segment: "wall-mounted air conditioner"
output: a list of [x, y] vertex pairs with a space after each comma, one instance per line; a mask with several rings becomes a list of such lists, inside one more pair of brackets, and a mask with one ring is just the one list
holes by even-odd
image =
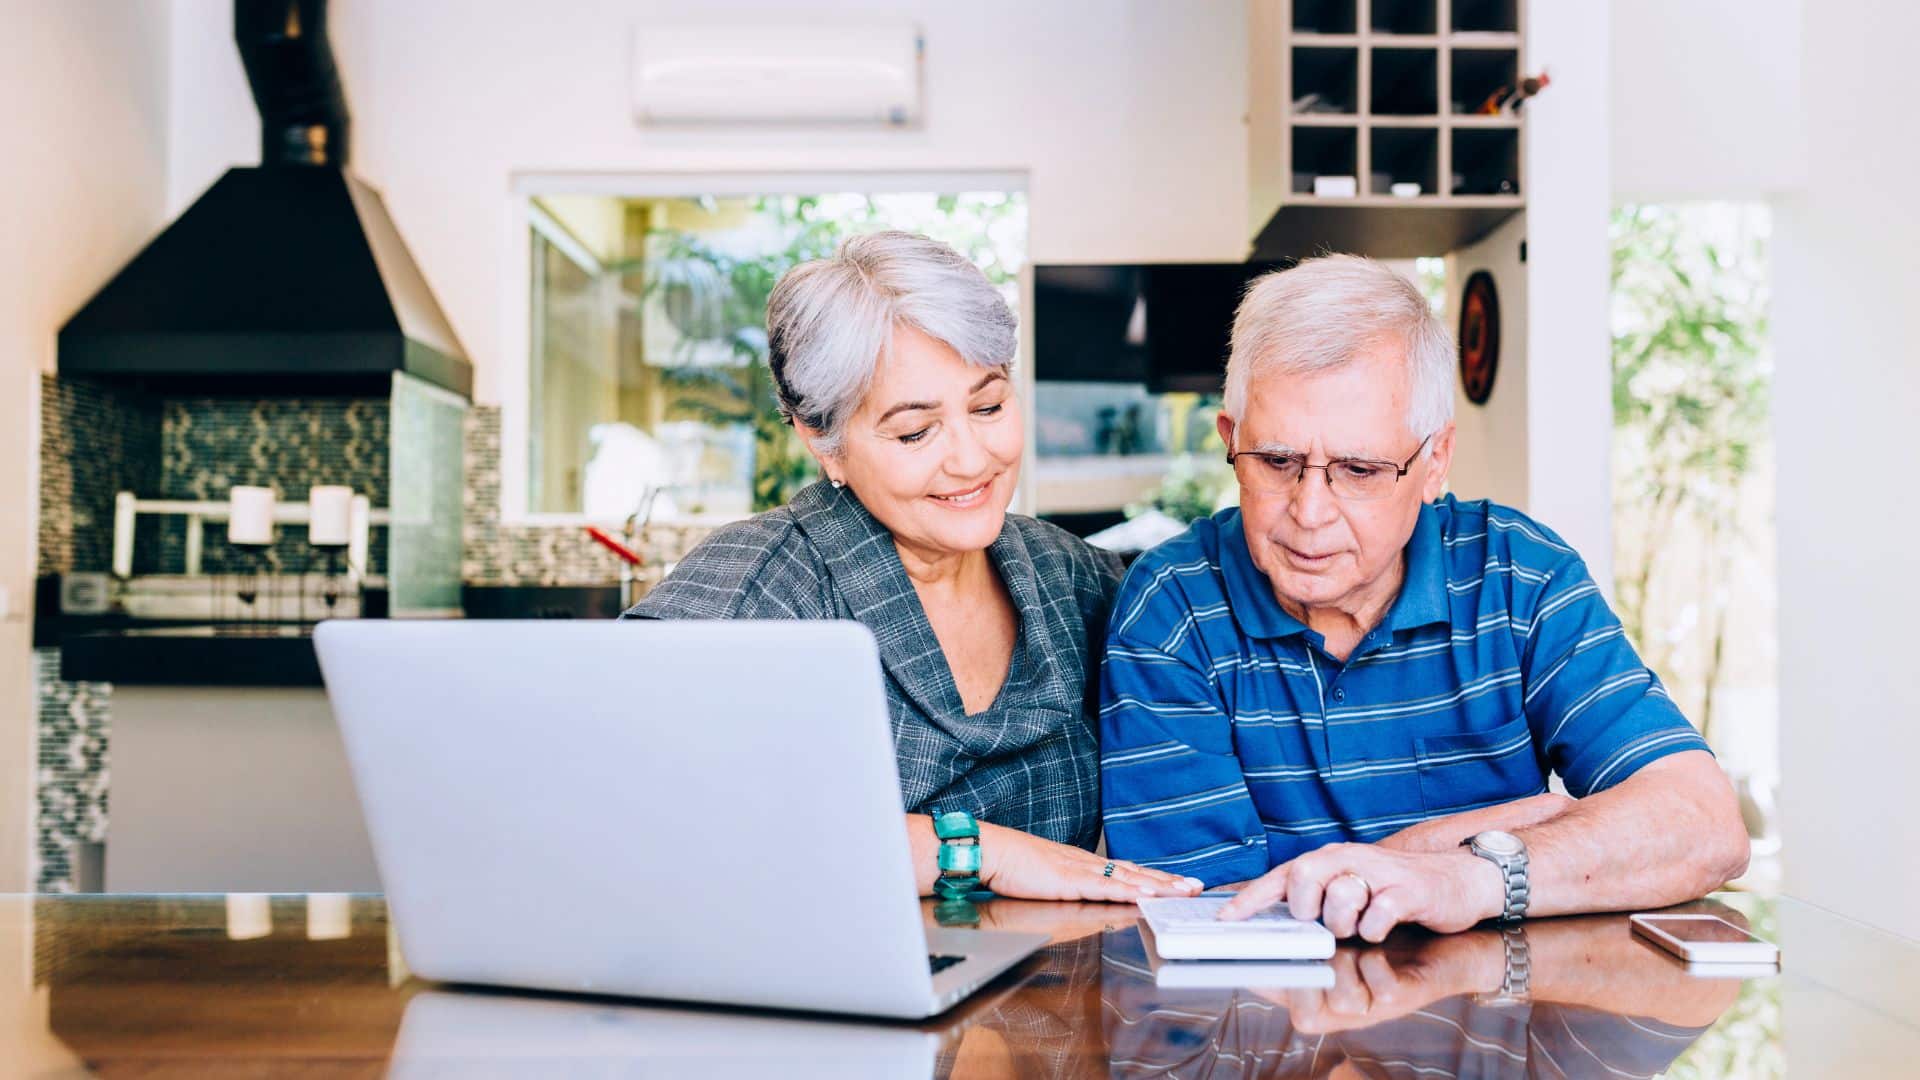
[[751, 124], [874, 124], [906, 126], [919, 122], [923, 38], [911, 22], [884, 20], [853, 22], [772, 20], [759, 22], [643, 24], [636, 29], [632, 83], [633, 105], [637, 121], [644, 125]]

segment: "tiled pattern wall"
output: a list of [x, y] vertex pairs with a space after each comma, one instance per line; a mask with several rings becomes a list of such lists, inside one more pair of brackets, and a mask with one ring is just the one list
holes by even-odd
[[[384, 398], [302, 398], [298, 399], [184, 398], [164, 402], [160, 444], [160, 498], [225, 501], [234, 485], [272, 486], [282, 500], [305, 501], [310, 486], [341, 484], [368, 495], [375, 507], [389, 506], [390, 402]], [[281, 525], [277, 531], [277, 543], [265, 553], [274, 572], [299, 572], [315, 558], [301, 526]], [[164, 572], [180, 573], [184, 567], [185, 521], [177, 518], [163, 518], [158, 563]], [[223, 525], [206, 526], [203, 568], [210, 574], [242, 569], [235, 550], [225, 543]], [[370, 553], [371, 573], [386, 572], [386, 529], [375, 528]]]
[[34, 876], [38, 892], [68, 892], [75, 887], [77, 845], [86, 842], [103, 842], [106, 837], [109, 772], [106, 761], [111, 690], [108, 684], [60, 681], [58, 649], [42, 648], [33, 653], [38, 701], [35, 848]]
[[[158, 401], [84, 378], [46, 376], [42, 378], [40, 508], [38, 527], [38, 574], [105, 570], [110, 568], [114, 495], [122, 489], [155, 494], [159, 486], [161, 411]], [[156, 528], [150, 525], [142, 533], [151, 541]], [[152, 550], [150, 541], [135, 550]]]
[[[390, 403], [384, 398], [245, 399], [208, 397], [167, 399], [80, 377], [43, 376], [38, 574], [110, 570], [114, 496], [123, 489], [150, 498], [225, 500], [234, 484], [273, 486], [284, 499], [302, 500], [315, 484], [345, 484], [368, 494], [376, 506], [388, 506]], [[180, 573], [184, 567], [185, 521], [154, 517], [141, 522], [135, 548], [137, 573]], [[300, 526], [282, 526], [268, 560], [277, 569], [298, 570], [310, 557]], [[207, 525], [204, 568], [212, 573], [236, 569], [220, 524]], [[385, 572], [386, 530], [376, 528], [370, 556], [373, 573]]]
[[[556, 585], [605, 584], [618, 579], [619, 563], [612, 555], [591, 540], [580, 526], [510, 525], [501, 523], [501, 434], [499, 409], [495, 406], [475, 406], [467, 414], [463, 578], [466, 583], [484, 585]], [[711, 529], [651, 527], [643, 557], [654, 563], [676, 561]]]

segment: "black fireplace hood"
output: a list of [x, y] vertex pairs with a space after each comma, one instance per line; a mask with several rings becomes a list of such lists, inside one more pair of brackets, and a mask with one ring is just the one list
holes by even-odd
[[376, 191], [346, 170], [349, 119], [326, 34], [324, 0], [235, 0], [235, 35], [262, 120], [262, 165], [232, 168], [65, 323], [57, 343], [61, 372], [193, 386], [216, 392], [362, 392], [386, 386], [395, 371], [412, 374], [465, 396], [471, 394], [472, 368]]

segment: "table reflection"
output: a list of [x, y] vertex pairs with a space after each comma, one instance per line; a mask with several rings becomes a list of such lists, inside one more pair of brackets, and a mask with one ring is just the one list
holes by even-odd
[[[1104, 934], [1103, 1015], [1114, 1075], [1331, 1077], [1536, 1076], [1652, 1076], [1660, 1074], [1712, 1026], [1740, 995], [1741, 981], [1693, 976], [1683, 965], [1635, 938], [1617, 915], [1535, 921], [1511, 932], [1485, 928], [1449, 936], [1404, 930], [1380, 945], [1344, 944], [1329, 963], [1332, 984], [1245, 989], [1223, 974], [1219, 987], [1169, 987], [1155, 977], [1156, 960], [1134, 930]], [[1739, 922], [1739, 913], [1718, 907], [1715, 912]]]
[[1731, 895], [1691, 909], [1717, 912], [1782, 945], [1785, 974], [1752, 980], [1704, 977], [1634, 937], [1623, 915], [1531, 921], [1515, 934], [1487, 928], [1449, 937], [1404, 930], [1379, 947], [1345, 946], [1310, 979], [1181, 971], [1182, 987], [1158, 979], [1130, 907], [990, 900], [965, 917], [980, 928], [1047, 933], [1052, 943], [946, 1015], [918, 1024], [447, 987], [410, 978], [399, 963], [383, 901], [376, 897], [0, 897], [0, 1006], [0, 1073], [45, 1076], [352, 1076], [551, 1075], [1003, 1077], [1454, 1076], [1906, 1076], [1920, 1053], [1920, 946], [1802, 904]]
[[713, 1008], [684, 1008], [446, 986], [422, 991], [408, 999], [386, 1075], [407, 1080], [456, 1076], [533, 1077], [614, 1072], [623, 1076], [700, 1076], [705, 1080], [771, 1076], [901, 1080], [978, 1076], [1066, 1077], [1101, 1074], [1083, 1064], [1085, 1025], [1094, 1024], [1100, 966], [1098, 938], [1089, 936], [1048, 946], [1017, 971], [933, 1022], [920, 1025]]

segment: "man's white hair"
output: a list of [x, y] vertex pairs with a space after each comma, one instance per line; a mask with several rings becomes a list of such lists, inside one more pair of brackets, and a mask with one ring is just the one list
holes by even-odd
[[967, 363], [985, 369], [1009, 369], [1017, 347], [1016, 319], [1005, 299], [972, 262], [949, 246], [916, 233], [885, 231], [849, 237], [832, 256], [797, 265], [782, 276], [769, 298], [766, 317], [770, 363], [782, 416], [821, 432], [820, 449], [833, 453], [840, 447], [844, 424], [869, 391], [878, 367], [888, 353], [896, 326], [909, 325], [952, 348]]
[[1225, 387], [1224, 410], [1237, 426], [1242, 421], [1252, 381], [1267, 374], [1302, 374], [1339, 368], [1384, 345], [1398, 349], [1405, 358], [1410, 394], [1405, 427], [1417, 438], [1431, 436], [1453, 418], [1455, 348], [1450, 334], [1414, 285], [1399, 273], [1370, 258], [1338, 254], [1304, 260], [1292, 268], [1263, 275], [1248, 288], [1234, 320]]

